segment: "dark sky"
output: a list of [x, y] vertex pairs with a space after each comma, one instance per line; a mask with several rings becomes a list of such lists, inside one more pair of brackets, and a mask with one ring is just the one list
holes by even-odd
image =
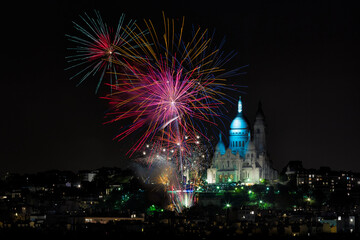
[[[186, 22], [216, 30], [216, 36], [220, 39], [226, 35], [226, 50], [239, 52], [230, 65], [234, 67], [249, 64], [246, 75], [239, 77], [238, 82], [247, 86], [244, 101], [244, 112], [252, 123], [260, 99], [263, 106], [268, 126], [269, 154], [276, 168], [280, 170], [291, 160], [302, 160], [305, 167], [310, 168], [328, 166], [336, 170], [350, 170], [360, 172], [359, 141], [360, 129], [359, 65], [360, 47], [360, 9], [349, 1], [251, 1], [230, 1], [199, 1], [148, 1], [144, 3], [136, 1], [45, 1], [41, 4], [37, 1], [16, 2], [2, 9], [5, 14], [1, 15], [2, 35], [1, 39], [3, 48], [1, 54], [3, 59], [1, 79], [1, 111], [0, 133], [2, 138], [0, 156], [1, 160], [0, 173], [7, 171], [23, 173], [29, 173], [53, 169], [69, 170], [92, 169], [104, 166], [123, 166], [126, 161], [122, 143], [111, 140], [117, 133], [113, 126], [103, 125], [103, 117], [108, 106], [99, 98], [101, 94], [94, 94], [95, 82], [90, 80], [80, 87], [76, 87], [77, 81], [69, 81], [70, 73], [63, 70], [66, 66], [65, 57], [68, 44], [64, 34], [76, 34], [71, 22], [80, 22], [79, 15], [96, 9], [100, 11], [105, 21], [115, 24], [121, 13], [125, 13], [127, 18], [141, 20], [147, 18], [162, 22], [162, 10], [170, 17], [179, 18], [186, 15]], [[236, 117], [235, 109], [230, 109], [229, 118]]]

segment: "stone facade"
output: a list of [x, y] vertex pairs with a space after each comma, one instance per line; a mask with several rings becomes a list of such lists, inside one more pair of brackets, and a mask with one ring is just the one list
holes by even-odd
[[278, 175], [276, 170], [272, 168], [270, 159], [269, 159], [266, 148], [266, 134], [264, 114], [263, 113], [260, 104], [253, 127], [252, 135], [251, 133], [249, 125], [242, 112], [242, 101], [240, 97], [238, 104], [238, 111], [237, 115], [232, 122], [230, 126], [229, 137], [229, 147], [227, 150], [220, 134], [219, 141], [216, 147], [212, 162], [212, 166], [207, 170], [207, 179], [208, 183], [220, 183], [241, 182], [245, 184], [254, 184], [262, 182], [265, 180], [272, 181], [277, 179]]

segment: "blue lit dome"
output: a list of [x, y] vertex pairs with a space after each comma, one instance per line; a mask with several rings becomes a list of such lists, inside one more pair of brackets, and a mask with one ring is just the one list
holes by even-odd
[[217, 145], [216, 144], [216, 148], [215, 151], [220, 153], [221, 155], [225, 154], [226, 150], [225, 145], [222, 140], [221, 135], [220, 133], [219, 137], [219, 141]]
[[237, 115], [232, 122], [230, 126], [230, 129], [248, 129], [248, 124], [244, 117], [243, 118], [242, 109], [242, 103], [241, 98], [240, 96], [238, 103], [238, 113]]
[[231, 129], [247, 129], [248, 127], [247, 121], [244, 118], [242, 114], [243, 113], [238, 113], [237, 115], [232, 122], [230, 126]]
[[235, 153], [239, 152], [240, 156], [243, 157], [245, 156], [246, 148], [246, 146], [250, 138], [250, 134], [248, 121], [246, 119], [243, 115], [242, 110], [242, 104], [241, 97], [239, 97], [238, 106], [238, 113], [236, 117], [233, 120], [230, 126], [229, 139], [229, 148], [233, 151], [231, 152]]

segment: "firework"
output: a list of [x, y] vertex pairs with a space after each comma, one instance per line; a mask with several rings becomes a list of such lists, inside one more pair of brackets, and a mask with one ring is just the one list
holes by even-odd
[[[158, 136], [165, 142], [174, 144], [173, 138], [186, 135], [192, 137], [198, 135], [204, 136], [203, 131], [210, 125], [216, 126], [215, 117], [219, 117], [219, 110], [224, 103], [225, 95], [220, 91], [225, 85], [224, 80], [225, 72], [222, 68], [223, 64], [232, 56], [227, 55], [225, 61], [222, 57], [223, 53], [218, 49], [211, 48], [211, 39], [207, 38], [207, 30], [201, 31], [200, 28], [196, 30], [190, 40], [186, 41], [183, 36], [184, 20], [181, 25], [179, 34], [175, 34], [175, 23], [164, 16], [165, 34], [158, 34], [150, 20], [145, 22], [149, 35], [138, 34], [133, 36], [132, 31], [127, 31], [139, 48], [135, 49], [114, 47], [125, 56], [120, 64], [126, 64], [126, 71], [116, 74], [118, 82], [112, 85], [114, 91], [106, 97], [112, 107], [112, 111], [106, 116], [113, 118], [106, 123], [123, 120], [127, 120], [131, 123], [115, 137], [120, 141], [130, 135], [137, 133], [141, 136], [128, 152], [132, 154], [141, 148], [147, 141], [151, 141]], [[143, 32], [137, 25], [138, 32]], [[114, 59], [113, 63], [118, 63]]]
[[108, 122], [111, 122], [128, 119], [134, 119], [132, 124], [127, 130], [120, 133], [117, 138], [121, 140], [140, 129], [146, 128], [142, 136], [131, 150], [134, 152], [140, 148], [147, 141], [152, 140], [156, 135], [160, 134], [161, 138], [165, 140], [169, 143], [175, 144], [179, 142], [178, 136], [181, 131], [190, 136], [201, 134], [194, 123], [196, 120], [210, 122], [208, 116], [215, 113], [205, 112], [215, 105], [202, 101], [211, 97], [198, 94], [202, 90], [197, 83], [197, 79], [192, 79], [190, 75], [183, 75], [179, 68], [175, 73], [168, 69], [162, 69], [162, 72], [149, 71], [144, 74], [137, 72], [139, 78], [133, 79], [131, 85], [127, 85], [119, 87], [119, 83], [114, 89], [114, 93], [108, 98], [114, 111], [107, 115], [115, 117]]
[[[122, 13], [115, 31], [103, 21], [99, 12], [95, 10], [95, 19], [85, 13], [81, 18], [83, 23], [83, 26], [73, 21], [74, 27], [80, 35], [66, 35], [70, 41], [77, 46], [68, 49], [74, 54], [66, 57], [68, 63], [72, 65], [65, 69], [67, 70], [75, 68], [80, 70], [69, 79], [77, 77], [80, 79], [78, 85], [79, 85], [91, 76], [97, 76], [99, 80], [97, 84], [96, 91], [97, 92], [102, 82], [106, 72], [116, 73], [117, 69], [121, 68], [120, 61], [121, 55], [117, 49], [120, 49], [125, 47], [134, 48], [136, 46], [129, 46], [135, 36], [133, 32], [132, 39], [123, 29], [125, 28], [124, 24], [125, 17]], [[130, 20], [126, 26], [127, 31], [133, 31], [135, 28], [135, 21]], [[113, 80], [113, 74], [109, 74], [111, 85]], [[113, 64], [113, 61], [117, 61], [117, 65]]]
[[209, 165], [211, 157], [211, 149], [210, 142], [199, 136], [195, 137], [196, 141], [191, 140], [188, 136], [185, 136], [184, 141], [175, 146], [177, 147], [168, 148], [160, 144], [161, 140], [148, 143], [139, 151], [133, 161], [140, 164], [147, 171], [142, 171], [142, 178], [148, 183], [158, 184], [159, 189], [164, 189], [169, 195], [171, 202], [172, 209], [180, 212], [185, 208], [191, 207], [195, 203], [196, 199], [195, 197], [198, 190], [202, 188], [205, 171]]

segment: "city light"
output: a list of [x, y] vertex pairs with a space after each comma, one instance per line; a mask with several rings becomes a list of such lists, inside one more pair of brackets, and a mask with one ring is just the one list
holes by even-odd
[[[3, 79], [4, 109], [2, 136], [5, 142], [0, 171], [0, 233], [1, 239], [27, 238], [76, 236], [80, 239], [92, 236], [99, 239], [132, 238], [207, 239], [211, 238], [254, 239], [283, 239], [288, 238], [329, 239], [360, 238], [360, 162], [357, 155], [359, 108], [357, 80], [360, 74], [356, 69], [358, 58], [360, 27], [358, 8], [349, 1], [343, 4], [337, 2], [300, 4], [296, 1], [283, 1], [273, 4], [266, 1], [243, 1], [240, 11], [234, 4], [189, 3], [155, 4], [132, 1], [113, 1], [88, 4], [84, 1], [56, 4], [45, 12], [31, 1], [26, 5], [16, 2], [14, 9], [4, 8], [13, 18], [5, 16], [3, 34], [10, 44], [4, 44], [6, 64]], [[91, 13], [92, 6], [104, 10], [104, 17], [96, 10]], [[225, 41], [225, 33], [233, 33], [229, 43]], [[132, 19], [126, 19], [123, 10], [129, 12]], [[75, 90], [79, 84], [87, 87], [80, 91]], [[96, 95], [88, 98], [92, 87]], [[65, 78], [77, 80], [68, 83]]]

